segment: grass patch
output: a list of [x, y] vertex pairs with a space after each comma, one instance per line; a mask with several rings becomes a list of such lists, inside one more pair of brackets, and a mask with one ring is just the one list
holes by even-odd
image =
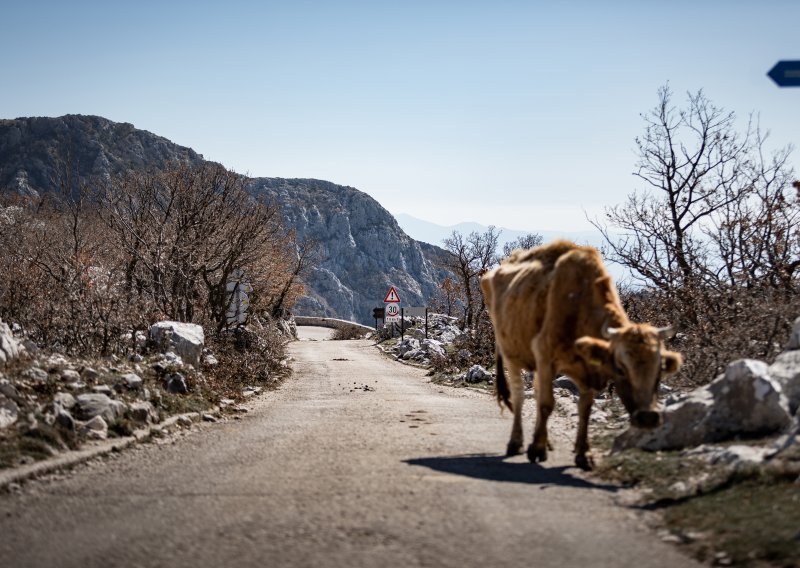
[[800, 485], [784, 482], [765, 484], [752, 479], [678, 504], [664, 509], [663, 516], [666, 526], [675, 534], [703, 534], [705, 539], [688, 539], [690, 549], [697, 558], [704, 561], [727, 558], [736, 566], [758, 566], [767, 563], [780, 566], [800, 566]]

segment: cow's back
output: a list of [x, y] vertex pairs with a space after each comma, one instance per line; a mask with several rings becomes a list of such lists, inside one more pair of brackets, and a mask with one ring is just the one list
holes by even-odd
[[547, 317], [548, 303], [551, 284], [559, 259], [568, 253], [583, 248], [567, 241], [555, 241], [550, 244], [526, 250], [516, 250], [496, 268], [484, 275], [480, 283], [494, 326], [498, 344], [504, 356], [531, 370], [535, 368], [535, 361], [531, 348], [531, 341], [540, 331]]

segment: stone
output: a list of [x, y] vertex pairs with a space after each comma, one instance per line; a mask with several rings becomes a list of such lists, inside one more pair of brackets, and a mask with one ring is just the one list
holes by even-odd
[[100, 416], [104, 419], [107, 424], [116, 424], [120, 419], [124, 417], [127, 409], [125, 403], [110, 398], [105, 394], [81, 394], [76, 397], [76, 404], [75, 408], [77, 417], [81, 420], [90, 420], [95, 417]]
[[60, 372], [60, 380], [67, 382], [71, 382], [78, 381], [82, 378], [79, 372], [72, 369], [65, 369]]
[[783, 352], [778, 356], [773, 364], [769, 368], [769, 374], [775, 381], [779, 383], [784, 394], [788, 398], [790, 412], [796, 415], [800, 404], [800, 349]]
[[7, 428], [17, 422], [19, 415], [19, 409], [16, 403], [11, 399], [0, 393], [0, 430]]
[[55, 424], [60, 428], [68, 432], [74, 432], [76, 428], [76, 424], [74, 419], [70, 413], [59, 405], [56, 403]]
[[632, 427], [617, 438], [614, 443], [614, 451], [635, 447], [647, 450], [662, 450], [679, 449], [731, 439], [737, 436], [759, 436], [779, 432], [789, 427], [791, 423], [788, 401], [781, 391], [780, 384], [771, 378], [766, 364], [759, 361], [743, 359], [729, 364], [724, 374], [708, 385], [696, 389], [664, 409], [662, 426], [653, 430], [645, 430]]
[[167, 376], [164, 383], [165, 389], [167, 392], [175, 394], [188, 394], [188, 387], [184, 375], [180, 373], [176, 372]]
[[4, 322], [0, 321], [0, 367], [4, 366], [20, 356], [24, 352], [24, 348], [19, 343], [13, 335], [11, 328]]
[[128, 417], [134, 422], [141, 424], [150, 424], [158, 422], [158, 414], [154, 407], [150, 402], [142, 401], [135, 401], [128, 406]]
[[0, 378], [0, 394], [4, 395], [8, 398], [16, 402], [21, 402], [21, 398], [19, 393], [15, 386], [9, 382], [6, 378]]
[[135, 373], [127, 373], [120, 377], [123, 385], [130, 390], [141, 390], [144, 385], [144, 381], [140, 376]]
[[161, 321], [150, 327], [150, 338], [156, 346], [164, 352], [172, 349], [187, 363], [199, 368], [204, 343], [204, 335], [202, 326], [195, 324], [171, 321]]
[[476, 364], [469, 369], [464, 376], [464, 380], [468, 383], [474, 383], [492, 380], [492, 375], [485, 369], [480, 365]]
[[92, 392], [100, 394], [104, 394], [110, 397], [113, 395], [113, 389], [108, 385], [102, 384], [104, 385], [97, 385], [92, 387]]
[[791, 332], [789, 341], [786, 348], [788, 350], [800, 350], [800, 316], [794, 320], [793, 327]]
[[398, 358], [403, 358], [406, 353], [412, 351], [416, 350], [420, 348], [420, 342], [416, 338], [410, 337], [406, 337], [395, 345], [395, 349]]
[[213, 367], [218, 365], [219, 363], [218, 359], [216, 358], [214, 354], [209, 352], [203, 356], [203, 364], [207, 366]]
[[736, 467], [740, 467], [746, 465], [756, 465], [764, 463], [770, 457], [775, 453], [774, 448], [742, 445], [734, 445], [723, 447], [702, 445], [686, 453], [683, 455], [692, 456], [701, 456], [713, 465], [732, 465]]
[[36, 366], [32, 366], [21, 373], [22, 377], [30, 380], [37, 383], [46, 383], [49, 378], [49, 374], [44, 370]]
[[553, 383], [555, 387], [565, 389], [576, 396], [579, 395], [579, 389], [567, 376], [561, 376], [556, 378]]
[[428, 356], [434, 356], [445, 357], [445, 352], [443, 348], [443, 344], [439, 341], [432, 339], [426, 339], [421, 342], [420, 348], [428, 354]]
[[68, 410], [72, 409], [76, 404], [76, 399], [72, 394], [64, 392], [59, 392], [54, 395], [53, 401], [61, 407]]
[[102, 417], [98, 415], [93, 417], [82, 426], [81, 431], [82, 435], [90, 439], [101, 440], [106, 439], [108, 435], [108, 424], [104, 421]]
[[92, 367], [85, 367], [81, 370], [80, 375], [83, 380], [94, 381], [100, 377], [100, 373]]

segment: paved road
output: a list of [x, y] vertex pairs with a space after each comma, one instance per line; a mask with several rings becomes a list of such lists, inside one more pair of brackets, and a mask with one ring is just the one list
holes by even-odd
[[146, 444], [80, 468], [70, 475], [26, 484], [21, 493], [0, 496], [0, 567], [110, 567], [114, 566], [223, 567], [247, 566], [372, 567], [454, 566], [621, 567], [689, 566], [694, 564], [650, 533], [630, 511], [612, 505], [613, 489], [584, 481], [571, 466], [569, 433], [556, 425], [556, 450], [544, 468], [529, 464], [521, 457], [505, 460], [497, 453], [505, 448], [510, 422], [488, 396], [462, 389], [443, 389], [429, 383], [422, 372], [388, 360], [367, 342], [303, 340], [290, 345], [296, 374], [282, 389], [261, 399], [243, 419], [202, 426], [166, 445]]

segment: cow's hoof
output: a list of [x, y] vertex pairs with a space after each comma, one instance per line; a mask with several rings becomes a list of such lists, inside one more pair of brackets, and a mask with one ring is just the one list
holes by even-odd
[[513, 441], [509, 441], [507, 445], [506, 456], [509, 457], [517, 455], [521, 452], [522, 442]]
[[575, 456], [575, 462], [576, 466], [582, 470], [587, 471], [591, 471], [594, 467], [594, 463], [591, 455], [581, 454]]
[[547, 459], [547, 448], [538, 448], [531, 444], [527, 450], [527, 456], [530, 462], [535, 463], [545, 462]]

